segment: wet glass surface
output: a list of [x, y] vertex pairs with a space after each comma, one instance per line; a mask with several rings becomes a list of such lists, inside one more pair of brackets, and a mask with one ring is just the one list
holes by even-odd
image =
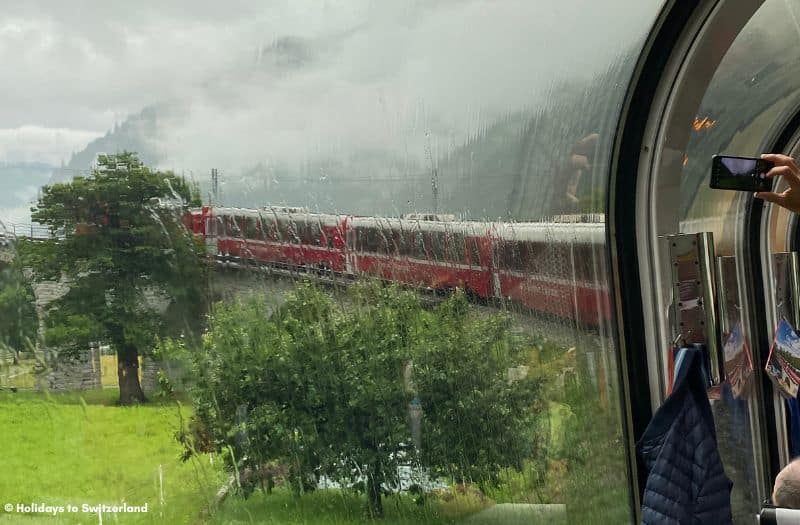
[[[611, 146], [634, 61], [661, 2], [509, 2], [415, 2], [393, 6], [368, 2], [284, 3], [173, 7], [108, 8], [91, 24], [61, 9], [28, 5], [0, 26], [0, 57], [24, 51], [51, 79], [20, 78], [21, 86], [0, 106], [17, 146], [0, 149], [2, 254], [0, 404], [6, 460], [0, 495], [13, 504], [12, 523], [54, 522], [76, 523], [95, 513], [120, 523], [361, 523], [368, 515], [392, 523], [628, 522], [632, 520], [609, 277], [605, 206]], [[71, 86], [50, 99], [43, 84]]]

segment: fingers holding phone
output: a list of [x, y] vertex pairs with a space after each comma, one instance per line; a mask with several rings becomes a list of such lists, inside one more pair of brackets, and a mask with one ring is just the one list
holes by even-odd
[[760, 157], [767, 162], [771, 162], [774, 166], [767, 174], [767, 177], [772, 178], [778, 176], [784, 176], [790, 185], [795, 184], [800, 184], [800, 170], [794, 158], [780, 154], [764, 154]]
[[780, 154], [764, 154], [760, 157], [765, 161], [772, 163], [773, 167], [768, 171], [766, 175], [769, 180], [779, 176], [785, 179], [789, 187], [781, 193], [760, 191], [755, 193], [754, 197], [776, 204], [796, 213], [800, 213], [800, 170], [794, 158]]

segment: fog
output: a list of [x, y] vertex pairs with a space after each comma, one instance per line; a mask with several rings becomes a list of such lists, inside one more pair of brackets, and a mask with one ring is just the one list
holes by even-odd
[[[544, 103], [550, 87], [567, 78], [586, 78], [643, 35], [655, 12], [654, 2], [607, 2], [593, 13], [582, 0], [541, 1], [425, 1], [401, 2], [284, 0], [268, 2], [174, 3], [2, 2], [4, 16], [0, 26], [0, 58], [15, 77], [0, 86], [0, 134], [15, 146], [0, 149], [0, 160], [41, 160], [54, 163], [147, 105], [166, 102], [182, 106], [181, 117], [159, 122], [159, 136], [150, 138], [166, 165], [188, 170], [208, 170], [212, 165], [232, 173], [260, 162], [285, 162], [296, 166], [318, 156], [346, 156], [355, 150], [385, 150], [420, 161], [441, 153], [503, 115]], [[56, 131], [61, 138], [43, 149], [43, 138]]]
[[[318, 159], [346, 164], [356, 152], [380, 152], [412, 165], [426, 166], [498, 120], [510, 114], [546, 105], [554, 87], [566, 81], [585, 81], [601, 71], [643, 31], [635, 24], [615, 23], [599, 24], [597, 18], [587, 16], [584, 2], [572, 1], [544, 4], [540, 2], [418, 2], [410, 6], [388, 6], [368, 2], [352, 3], [348, 16], [327, 18], [296, 34], [281, 32], [253, 57], [253, 64], [181, 92], [182, 112], [161, 124], [156, 142], [165, 165], [200, 171], [215, 167], [232, 175], [256, 164], [279, 165], [294, 173]], [[609, 22], [615, 14], [634, 21], [644, 8], [637, 9], [606, 9]]]

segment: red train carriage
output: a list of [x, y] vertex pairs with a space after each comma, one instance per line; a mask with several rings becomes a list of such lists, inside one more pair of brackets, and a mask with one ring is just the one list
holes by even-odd
[[311, 213], [304, 209], [271, 207], [258, 210], [207, 206], [193, 212], [187, 221], [195, 234], [204, 235], [209, 254], [223, 258], [293, 269], [326, 270], [350, 276], [365, 275], [435, 290], [463, 289], [479, 299], [504, 298], [534, 310], [596, 326], [610, 318], [610, 304], [604, 264], [604, 225], [600, 222], [496, 223], [446, 220], [439, 216], [406, 218], [348, 217]]
[[572, 318], [584, 324], [596, 326], [610, 317], [610, 303], [602, 254], [594, 252], [603, 249], [605, 232], [603, 223], [564, 222], [540, 223], [498, 223], [493, 230], [496, 266], [493, 271], [497, 289], [502, 297], [519, 303], [531, 309], [566, 318]]
[[273, 207], [256, 210], [248, 209], [215, 207], [207, 215], [207, 233], [209, 250], [226, 259], [268, 264], [287, 268], [330, 271], [345, 273], [345, 236], [344, 231], [346, 220], [334, 215], [316, 214], [297, 208], [279, 208]]
[[383, 279], [436, 290], [448, 290], [458, 287], [478, 297], [487, 298], [493, 295], [490, 273], [491, 263], [491, 243], [488, 224], [476, 222], [450, 222], [367, 217], [357, 217], [348, 221], [348, 258], [350, 262], [350, 271], [359, 275], [369, 275]]

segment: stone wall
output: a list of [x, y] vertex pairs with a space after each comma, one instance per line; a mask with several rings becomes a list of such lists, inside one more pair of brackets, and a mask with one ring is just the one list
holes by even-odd
[[150, 357], [146, 356], [141, 358], [141, 374], [140, 381], [142, 389], [146, 395], [157, 392], [160, 390], [158, 379], [158, 375], [160, 368], [159, 363]]
[[159, 374], [163, 374], [168, 378], [170, 386], [177, 392], [185, 392], [187, 387], [186, 380], [186, 371], [181, 363], [170, 361], [158, 361], [148, 356], [142, 357], [141, 378], [141, 385], [145, 394], [152, 394], [161, 392], [162, 388], [159, 382]]
[[[58, 281], [32, 282], [39, 322], [39, 340], [38, 351], [48, 366], [37, 375], [37, 387], [41, 390], [63, 391], [102, 388], [100, 357], [100, 349], [91, 347], [77, 357], [69, 358], [42, 346], [46, 308], [49, 303], [65, 295], [69, 290], [69, 282], [63, 279]], [[258, 271], [245, 271], [238, 269], [216, 268], [212, 282], [212, 292], [217, 300], [243, 298], [254, 295], [263, 296], [273, 308], [279, 307], [285, 299], [286, 294], [294, 289], [297, 281], [284, 275], [274, 275]], [[149, 357], [142, 357], [141, 385], [144, 392], [151, 395], [161, 391], [158, 379], [160, 370], [165, 373], [176, 391], [186, 391], [186, 371], [177, 363], [156, 361]], [[145, 304], [159, 314], [163, 314], [169, 303], [168, 298], [152, 290], [145, 292]]]
[[68, 391], [98, 389], [102, 387], [101, 376], [100, 349], [95, 346], [75, 357], [68, 357], [62, 354], [51, 355], [48, 359], [48, 369], [38, 376], [38, 383], [37, 388], [41, 390], [58, 391]]

